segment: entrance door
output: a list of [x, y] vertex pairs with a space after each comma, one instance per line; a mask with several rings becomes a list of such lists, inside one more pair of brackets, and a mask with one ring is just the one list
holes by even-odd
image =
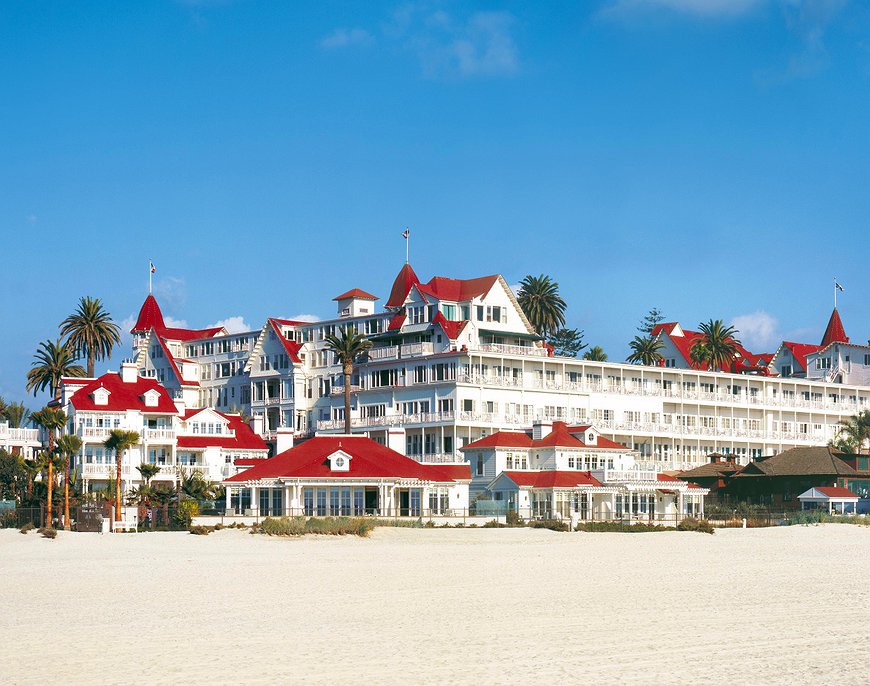
[[375, 515], [379, 514], [378, 489], [376, 488], [365, 488], [364, 501], [365, 514]]
[[408, 490], [400, 490], [399, 493], [399, 500], [400, 516], [404, 516], [406, 517], [410, 515], [410, 494]]

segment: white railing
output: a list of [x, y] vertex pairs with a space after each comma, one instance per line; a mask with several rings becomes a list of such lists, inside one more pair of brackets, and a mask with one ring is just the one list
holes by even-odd
[[142, 434], [143, 441], [152, 441], [167, 440], [171, 441], [176, 439], [176, 432], [172, 429], [162, 429], [144, 428]]
[[104, 440], [108, 438], [113, 428], [107, 427], [93, 427], [79, 426], [76, 432], [79, 437]]
[[606, 469], [601, 472], [602, 475], [601, 480], [604, 482], [653, 482], [658, 480], [659, 470], [655, 469], [644, 469], [614, 470]]
[[[340, 396], [344, 394], [345, 387], [343, 386], [333, 386], [330, 390], [330, 396]], [[358, 385], [351, 384], [350, 389], [351, 393], [360, 391], [361, 387]]]
[[502, 354], [541, 357], [549, 357], [549, 353], [547, 349], [537, 347], [490, 343], [492, 344], [481, 344], [475, 350], [482, 352], [488, 352]]
[[[114, 478], [116, 474], [116, 466], [113, 462], [109, 464], [84, 464], [79, 467], [82, 478]], [[122, 464], [122, 476], [139, 475], [135, 468], [127, 464]]]
[[463, 456], [458, 453], [422, 453], [424, 454], [410, 455], [407, 456], [418, 462], [425, 463], [462, 463], [465, 461]]
[[[376, 417], [351, 417], [351, 428], [357, 428], [403, 425], [412, 424], [449, 422], [454, 420], [455, 414], [451, 412], [443, 412], [439, 413], [426, 413], [391, 415]], [[318, 420], [316, 429], [326, 431], [344, 429], [344, 419], [331, 419], [329, 420]]]
[[0, 426], [0, 440], [15, 442], [39, 442], [39, 429], [12, 428]]
[[400, 347], [400, 357], [412, 357], [424, 355], [430, 355], [434, 353], [434, 347], [432, 343], [426, 342], [422, 343], [405, 344]]
[[379, 360], [396, 359], [399, 355], [399, 346], [384, 346], [382, 347], [375, 347], [370, 349], [367, 354], [370, 360]]

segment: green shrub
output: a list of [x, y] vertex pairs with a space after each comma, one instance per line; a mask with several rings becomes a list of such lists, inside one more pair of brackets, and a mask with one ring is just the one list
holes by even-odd
[[218, 531], [224, 529], [225, 527], [222, 523], [218, 523], [214, 525], [213, 529], [216, 531]]
[[529, 522], [528, 526], [532, 528], [542, 528], [560, 532], [565, 532], [570, 531], [570, 525], [565, 521], [550, 519], [544, 520], [533, 520]]
[[574, 531], [595, 532], [641, 533], [664, 531], [674, 531], [674, 527], [668, 527], [660, 525], [641, 523], [626, 523], [618, 521], [599, 521], [595, 522], [579, 522], [575, 527]]
[[20, 533], [25, 534], [34, 529], [35, 525], [31, 522], [26, 522], [20, 529]]
[[57, 530], [51, 527], [45, 527], [38, 529], [38, 533], [40, 533], [44, 538], [51, 539], [55, 539], [57, 536]]
[[501, 523], [494, 519], [483, 524], [483, 528], [503, 528], [507, 525]]
[[302, 517], [282, 517], [278, 518], [268, 517], [260, 524], [260, 531], [266, 535], [287, 536], [299, 536], [306, 534], [305, 519]]
[[506, 519], [506, 525], [509, 527], [517, 527], [524, 526], [525, 524], [519, 513], [514, 510], [508, 510], [505, 515]]
[[252, 533], [262, 533], [267, 535], [286, 536], [299, 536], [307, 534], [340, 535], [355, 535], [363, 537], [367, 536], [376, 525], [376, 521], [364, 518], [336, 517], [321, 518], [285, 517], [276, 518], [268, 517], [258, 526], [252, 527]]
[[787, 525], [805, 525], [827, 523], [840, 523], [857, 525], [870, 526], [870, 518], [866, 515], [832, 515], [823, 510], [808, 510], [798, 512], [789, 517], [786, 522]]
[[191, 534], [196, 535], [201, 535], [206, 536], [214, 530], [212, 527], [204, 526], [191, 526], [189, 530]]
[[424, 527], [427, 528], [434, 528], [435, 526], [435, 522], [431, 519], [426, 522], [425, 521]]
[[716, 531], [714, 529], [707, 520], [700, 520], [694, 517], [685, 517], [677, 526], [677, 530], [682, 531], [694, 531], [704, 533], [712, 534]]

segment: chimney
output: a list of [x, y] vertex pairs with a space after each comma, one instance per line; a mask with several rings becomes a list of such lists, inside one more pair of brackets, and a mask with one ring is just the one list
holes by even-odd
[[533, 423], [533, 434], [532, 436], [533, 440], [539, 440], [545, 437], [551, 433], [553, 425], [551, 421], [539, 420], [535, 420]]
[[264, 432], [264, 421], [262, 415], [256, 415], [251, 418], [249, 423], [253, 432], [258, 435], [262, 436]]
[[284, 452], [294, 446], [294, 429], [291, 427], [279, 427], [276, 432], [276, 448], [275, 453], [276, 455]]
[[135, 383], [138, 378], [138, 370], [136, 364], [130, 360], [125, 360], [121, 365], [121, 370], [120, 375], [123, 383]]

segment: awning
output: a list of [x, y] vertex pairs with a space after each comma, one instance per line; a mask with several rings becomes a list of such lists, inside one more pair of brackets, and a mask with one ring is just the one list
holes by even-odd
[[536, 341], [543, 340], [543, 337], [536, 334], [530, 334], [523, 332], [509, 332], [484, 329], [479, 329], [479, 335], [490, 335], [508, 338], [517, 338], [519, 339]]

